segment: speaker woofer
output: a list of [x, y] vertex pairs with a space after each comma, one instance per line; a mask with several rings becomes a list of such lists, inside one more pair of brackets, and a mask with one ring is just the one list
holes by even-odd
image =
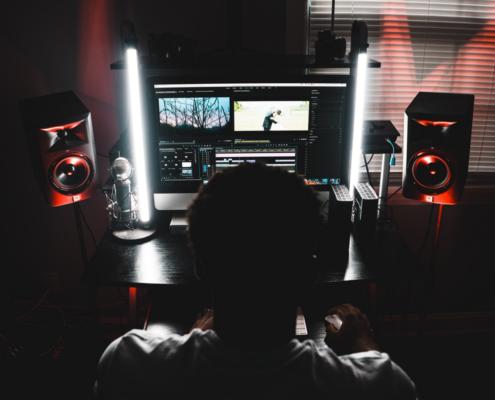
[[49, 177], [51, 183], [55, 189], [64, 194], [75, 194], [83, 191], [91, 181], [94, 172], [91, 162], [88, 158], [80, 154], [70, 154], [62, 157], [57, 160], [51, 165]]
[[423, 189], [432, 193], [439, 193], [448, 189], [452, 181], [452, 171], [447, 161], [439, 155], [426, 153], [419, 153], [413, 160], [411, 170], [413, 181]]

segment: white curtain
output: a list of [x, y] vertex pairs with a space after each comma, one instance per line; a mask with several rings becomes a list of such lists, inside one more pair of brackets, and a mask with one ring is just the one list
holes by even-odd
[[[370, 57], [382, 63], [381, 69], [370, 69], [366, 120], [391, 120], [402, 135], [404, 111], [418, 91], [426, 91], [475, 94], [475, 100], [469, 172], [495, 172], [495, 101], [494, 85], [495, 63], [495, 0], [404, 0], [386, 1], [364, 0], [336, 0], [335, 15], [335, 30], [338, 35], [346, 37], [349, 47], [352, 22], [360, 18], [368, 23]], [[318, 31], [330, 28], [331, 0], [310, 0], [308, 41], [310, 52], [314, 52], [314, 43]], [[379, 157], [375, 157], [371, 167], [374, 172], [379, 170]], [[402, 157], [398, 157], [397, 165], [391, 170], [400, 172]]]

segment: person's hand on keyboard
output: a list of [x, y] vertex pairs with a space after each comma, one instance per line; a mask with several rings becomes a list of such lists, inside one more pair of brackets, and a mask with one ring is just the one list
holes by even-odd
[[327, 313], [325, 319], [326, 334], [325, 343], [335, 351], [338, 355], [373, 350], [378, 350], [378, 347], [374, 340], [368, 319], [365, 314], [361, 312], [358, 308], [350, 304], [344, 304], [332, 308]]
[[214, 315], [213, 309], [208, 308], [203, 311], [204, 312], [199, 313], [191, 329], [198, 329], [203, 330], [205, 331], [209, 329], [213, 329]]

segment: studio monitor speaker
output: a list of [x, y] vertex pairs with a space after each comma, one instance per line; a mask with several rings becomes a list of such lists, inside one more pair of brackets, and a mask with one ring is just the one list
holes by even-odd
[[431, 203], [452, 205], [457, 203], [461, 198], [468, 170], [474, 99], [473, 95], [463, 94], [419, 92], [405, 111], [405, 135], [403, 171], [403, 193], [404, 197]]
[[21, 105], [21, 112], [33, 163], [34, 170], [49, 205], [55, 207], [86, 200], [93, 194], [96, 188], [97, 179], [95, 146], [90, 112], [76, 95], [71, 91], [22, 100]]

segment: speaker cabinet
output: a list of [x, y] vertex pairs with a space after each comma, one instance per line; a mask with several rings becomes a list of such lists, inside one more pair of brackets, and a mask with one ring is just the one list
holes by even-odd
[[474, 99], [474, 95], [443, 93], [419, 92], [405, 111], [405, 137], [403, 171], [403, 193], [404, 197], [430, 203], [452, 205], [457, 203], [461, 198], [468, 170]]
[[46, 199], [50, 206], [56, 207], [85, 200], [91, 197], [96, 188], [97, 177], [95, 148], [91, 118], [91, 114], [78, 97], [72, 92], [65, 92], [27, 99], [21, 102], [21, 112], [33, 163], [34, 170]]

